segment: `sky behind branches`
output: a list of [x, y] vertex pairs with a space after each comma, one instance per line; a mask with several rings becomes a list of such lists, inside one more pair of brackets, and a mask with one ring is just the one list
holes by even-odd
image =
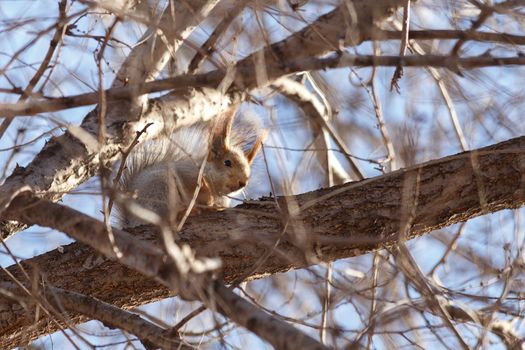
[[[376, 88], [386, 123], [398, 151], [411, 145], [416, 152], [407, 155], [405, 166], [461, 152], [448, 112], [435, 82], [425, 69], [407, 67], [400, 83], [400, 94], [389, 89], [394, 68], [377, 68]], [[463, 77], [454, 72], [439, 70], [454, 95], [453, 101], [469, 147], [477, 148], [525, 134], [524, 111], [524, 69], [520, 67], [494, 67], [461, 72]], [[354, 155], [377, 162], [387, 156], [380, 140], [369, 84], [373, 68], [350, 69], [342, 68], [320, 73], [330, 85], [336, 107], [334, 123]], [[525, 212], [521, 209], [488, 215], [468, 222], [457, 244], [504, 270], [510, 256], [520, 254], [524, 230], [522, 217]], [[26, 165], [43, 146], [48, 136], [36, 140], [15, 153], [4, 149], [33, 140], [44, 132], [54, 135], [61, 134], [68, 124], [78, 125], [92, 106], [31, 117], [18, 117], [0, 142], [0, 164], [5, 164], [4, 177], [10, 174], [16, 164]], [[14, 54], [56, 21], [57, 1], [0, 1], [0, 34], [5, 45], [0, 50], [0, 69], [4, 68]], [[97, 68], [93, 53], [99, 46], [95, 39], [65, 36], [65, 45], [60, 48], [60, 58], [44, 91], [45, 96], [66, 96], [95, 91], [98, 83]], [[302, 150], [311, 142], [303, 114], [289, 101], [265, 89], [252, 94], [260, 105], [245, 106], [246, 111], [260, 118], [271, 132], [266, 143], [271, 146]], [[293, 189], [296, 194], [322, 187], [323, 181], [315, 164], [302, 156], [306, 152], [267, 148], [268, 163], [283, 165], [270, 168], [270, 174], [277, 183], [294, 182]], [[245, 56], [255, 49], [254, 42], [264, 45], [257, 19], [264, 25], [269, 41], [279, 40], [301, 25], [301, 21], [278, 15], [280, 8], [269, 8], [257, 18], [251, 11], [243, 15], [236, 56]], [[446, 2], [417, 1], [411, 19], [412, 29], [466, 29], [480, 13], [469, 7], [461, 7], [455, 18]], [[459, 299], [458, 291], [494, 296], [501, 292], [502, 285], [495, 279], [480, 280], [478, 271], [458, 256], [452, 265], [444, 264], [438, 279]], [[53, 34], [52, 30], [41, 37], [18, 57], [0, 76], [0, 88], [24, 87], [45, 53]], [[22, 258], [28, 258], [72, 241], [63, 234], [39, 227], [33, 227], [9, 239], [8, 246]], [[104, 87], [109, 87], [120, 64], [144, 30], [143, 25], [127, 23], [116, 27], [115, 36], [127, 44], [114, 43], [115, 47], [108, 47], [104, 64]], [[460, 227], [456, 225], [408, 243], [423, 272], [427, 272], [439, 261], [446, 248], [442, 241], [451, 238]], [[92, 179], [64, 198], [65, 204], [102, 220], [98, 180]], [[360, 273], [369, 273], [372, 260], [370, 255], [337, 262], [334, 266], [335, 273], [360, 285]], [[484, 43], [467, 42], [462, 48], [465, 55], [489, 54], [503, 56], [514, 56], [520, 48]], [[360, 327], [359, 310], [351, 304], [342, 301], [331, 317], [348, 330]], [[76, 34], [103, 35], [103, 29], [111, 23], [108, 17], [90, 14], [77, 22]], [[504, 15], [495, 15], [481, 30], [524, 34], [523, 24]], [[247, 196], [254, 198], [270, 192], [264, 161], [259, 158]], [[298, 279], [300, 285], [309, 287], [324, 270], [320, 267], [317, 275], [315, 269], [288, 273], [286, 279]], [[430, 53], [447, 53], [453, 47], [454, 41], [427, 41], [420, 44]], [[312, 2], [301, 10], [308, 21], [329, 10], [331, 6], [320, 6], [318, 2]], [[382, 171], [376, 162], [359, 161], [367, 177], [382, 175]], [[265, 347], [256, 337], [228, 336], [230, 342], [248, 342], [252, 348]], [[101, 336], [94, 321], [81, 327], [97, 334], [88, 338], [95, 343], [111, 342]], [[399, 41], [390, 41], [381, 45], [382, 54], [398, 54]], [[373, 43], [365, 43], [349, 50], [353, 54], [373, 54]], [[148, 306], [148, 312], [155, 314], [159, 308], [174, 308], [178, 300], [166, 300], [161, 304]], [[42, 340], [46, 347], [68, 344], [61, 334], [55, 334], [52, 341], [48, 338]], [[268, 305], [280, 305], [285, 299], [282, 294], [270, 294], [264, 302]], [[211, 28], [206, 28], [197, 32], [189, 39], [196, 44], [201, 43]], [[250, 288], [261, 292], [274, 280], [250, 282]], [[312, 302], [304, 308], [309, 311], [320, 308], [314, 296], [301, 296], [306, 301]], [[279, 311], [292, 315], [302, 307], [285, 303]], [[0, 92], [0, 102], [15, 102], [18, 96]], [[9, 256], [0, 256], [0, 264], [5, 267], [13, 263]], [[84, 6], [76, 1], [67, 14], [82, 10]], [[337, 159], [348, 167], [343, 156], [337, 154]], [[522, 335], [525, 327], [520, 323], [517, 327]], [[15, 22], [26, 23], [20, 27], [12, 28]], [[212, 319], [207, 319], [194, 321], [209, 324]], [[349, 339], [356, 334], [349, 332]]]

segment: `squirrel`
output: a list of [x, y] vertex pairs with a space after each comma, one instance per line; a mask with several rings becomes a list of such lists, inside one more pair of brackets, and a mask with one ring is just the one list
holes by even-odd
[[[220, 208], [227, 207], [230, 201], [228, 196], [239, 192], [247, 185], [251, 170], [251, 166], [264, 141], [266, 134], [253, 120], [244, 119], [232, 126], [238, 106], [234, 106], [210, 121], [198, 122], [187, 127], [177, 129], [170, 135], [147, 142], [133, 150], [126, 161], [124, 171], [119, 181], [119, 189], [125, 193], [132, 194], [139, 205], [169, 220], [176, 218], [183, 214], [192, 203], [195, 194], [194, 208]], [[121, 227], [133, 227], [146, 223], [126, 211], [123, 203], [116, 203], [118, 222]]]

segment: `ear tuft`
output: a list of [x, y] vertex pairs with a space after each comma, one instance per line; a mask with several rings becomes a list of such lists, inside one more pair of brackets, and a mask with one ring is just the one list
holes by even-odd
[[245, 155], [247, 159], [249, 164], [251, 165], [257, 154], [260, 149], [261, 149], [262, 145], [268, 134], [268, 130], [263, 130], [259, 135], [256, 140], [253, 146]]
[[229, 144], [230, 136], [234, 118], [239, 107], [241, 103], [235, 103], [222, 114], [216, 117], [216, 121], [213, 130], [212, 134], [211, 147], [211, 153], [216, 153], [221, 154], [229, 149]]

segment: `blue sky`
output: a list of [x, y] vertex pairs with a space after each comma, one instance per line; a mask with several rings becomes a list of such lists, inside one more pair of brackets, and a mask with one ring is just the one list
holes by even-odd
[[[393, 69], [378, 69], [377, 89], [387, 125], [392, 126], [392, 135], [402, 137], [403, 127], [412, 130], [421, 144], [416, 160], [420, 162], [459, 152], [447, 110], [437, 92], [436, 84], [425, 71], [406, 69], [399, 94], [390, 91], [389, 84]], [[524, 71], [520, 68], [491, 68], [466, 73], [467, 77], [459, 79], [462, 89], [468, 96], [464, 100], [458, 99], [455, 103], [469, 146], [475, 148], [525, 134], [525, 123], [520, 122], [523, 110], [510, 102], [513, 96], [522, 96]], [[48, 48], [52, 30], [37, 40], [5, 69], [11, 56], [35, 38], [37, 33], [53, 24], [56, 18], [57, 1], [18, 1], [0, 1], [1, 33], [3, 46], [0, 50], [0, 73], [0, 88], [11, 88], [8, 80], [21, 87], [25, 85]], [[360, 81], [368, 81], [372, 69], [359, 69], [356, 75], [344, 68], [321, 73], [333, 87], [340, 106], [337, 122], [339, 127], [354, 125], [361, 132], [344, 139], [356, 155], [377, 160], [386, 154], [378, 142], [370, 142], [366, 135], [378, 136], [377, 124], [368, 94], [359, 88]], [[98, 47], [93, 40], [66, 37], [60, 52], [60, 60], [44, 90], [47, 96], [65, 96], [93, 91], [97, 86], [96, 64], [92, 52]], [[500, 251], [507, 242], [514, 246], [513, 254], [519, 254], [514, 243], [523, 241], [523, 209], [487, 215], [469, 222], [458, 244], [469, 247], [498, 266], [505, 267], [505, 254], [493, 254], [493, 249]], [[244, 107], [261, 118], [272, 131], [267, 143], [294, 148], [304, 148], [310, 134], [300, 128], [304, 118], [286, 99], [275, 97], [258, 106]], [[40, 116], [16, 118], [8, 132], [0, 141], [0, 149], [32, 140], [44, 132], [59, 136], [68, 123], [78, 125], [92, 105]], [[40, 227], [32, 227], [8, 240], [9, 247], [22, 259], [34, 256], [71, 242], [67, 235]], [[488, 280], [488, 286], [481, 286], [468, 262], [459, 258], [466, 266], [448, 266], [439, 276], [444, 285], [462, 290], [497, 294], [502, 285]], [[427, 271], [439, 260], [446, 247], [437, 241], [436, 235], [450, 237], [458, 229], [457, 225], [409, 243], [411, 251], [423, 271]], [[100, 219], [100, 196], [91, 195], [99, 191], [96, 179], [92, 179], [64, 198], [63, 203]], [[26, 165], [43, 146], [47, 138], [41, 138], [14, 155], [8, 150], [0, 151], [0, 164], [8, 164], [6, 176], [16, 164]], [[451, 24], [445, 12], [439, 13], [421, 4], [414, 12], [413, 21], [423, 27], [448, 28]], [[283, 152], [284, 166], [269, 169], [273, 179], [289, 178], [301, 162], [302, 152]], [[105, 85], [109, 85], [119, 64], [130, 50], [126, 47], [108, 48]], [[257, 197], [270, 191], [263, 162], [258, 160], [252, 186], [248, 196]], [[349, 329], [359, 328], [360, 322], [350, 303], [336, 308], [333, 318]], [[307, 167], [304, 173], [299, 174], [296, 191], [300, 193], [318, 188], [322, 182], [317, 173]], [[369, 272], [371, 260], [369, 256], [337, 262], [334, 267], [337, 273], [344, 274], [350, 266], [365, 274]], [[140, 25], [126, 24], [117, 28], [116, 35], [132, 46], [143, 29]], [[107, 22], [90, 15], [78, 22], [79, 30], [89, 30], [89, 34], [100, 34]], [[103, 337], [96, 322], [80, 326], [98, 335], [86, 337], [96, 345], [122, 340], [122, 336]], [[288, 32], [279, 25], [273, 12], [263, 18], [273, 41], [286, 36]], [[238, 330], [242, 337], [236, 335], [227, 338], [241, 347], [264, 348], [264, 344], [252, 336], [244, 336], [245, 330]], [[498, 117], [488, 118], [482, 126], [476, 119], [476, 111], [494, 114], [493, 107], [501, 111], [511, 127], [503, 127]], [[180, 304], [176, 299], [146, 307], [149, 313], [160, 314]], [[41, 340], [47, 348], [68, 346], [63, 335], [56, 334]], [[489, 45], [466, 44], [467, 52], [473, 55], [485, 52]], [[372, 163], [360, 162], [368, 177], [382, 174]], [[383, 46], [384, 53], [397, 54], [398, 42], [392, 42]], [[250, 283], [254, 291], [268, 288], [269, 280]], [[308, 278], [310, 271], [290, 272], [286, 278]], [[269, 305], [279, 304], [283, 296], [270, 294], [265, 302]], [[354, 51], [365, 55], [371, 52], [371, 44], [363, 44]], [[27, 24], [15, 30], [6, 30], [12, 22], [27, 20]], [[15, 102], [18, 96], [0, 93], [1, 102]], [[514, 54], [511, 50], [498, 46], [492, 53], [504, 55]], [[0, 254], [0, 264], [5, 267], [13, 263], [10, 257]], [[278, 311], [292, 314], [297, 311], [295, 307], [285, 305]], [[311, 301], [313, 310], [320, 304], [305, 291], [304, 299]], [[253, 24], [254, 17], [248, 14], [243, 17], [246, 26]], [[522, 29], [507, 23], [506, 30], [516, 33]], [[452, 44], [448, 42], [429, 48], [438, 51]], [[83, 7], [76, 2], [68, 13], [79, 11]], [[194, 329], [211, 321], [195, 320]], [[270, 159], [277, 159], [277, 150], [268, 150]], [[201, 31], [192, 38], [199, 43], [204, 36]], [[173, 322], [174, 313], [165, 313], [167, 320]], [[311, 19], [320, 13], [305, 11]], [[266, 90], [254, 95], [262, 99]], [[240, 53], [250, 53], [241, 46]], [[22, 128], [26, 130], [22, 136], [18, 131]], [[468, 20], [458, 25], [468, 25]], [[502, 19], [496, 18], [495, 25]], [[179, 310], [178, 317], [184, 314]]]

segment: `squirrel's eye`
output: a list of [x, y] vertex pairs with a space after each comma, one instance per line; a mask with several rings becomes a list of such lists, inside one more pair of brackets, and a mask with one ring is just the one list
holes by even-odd
[[232, 161], [228, 159], [224, 161], [224, 164], [228, 167], [232, 167]]

